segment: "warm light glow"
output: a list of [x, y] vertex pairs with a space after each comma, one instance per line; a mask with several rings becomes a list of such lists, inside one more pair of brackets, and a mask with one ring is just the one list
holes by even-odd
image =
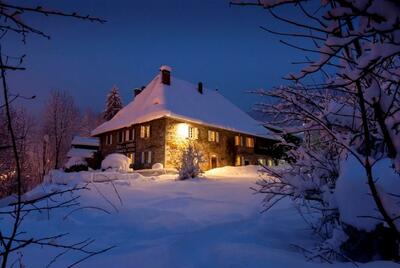
[[189, 126], [185, 123], [181, 123], [177, 124], [177, 136], [181, 138], [188, 138], [189, 134]]

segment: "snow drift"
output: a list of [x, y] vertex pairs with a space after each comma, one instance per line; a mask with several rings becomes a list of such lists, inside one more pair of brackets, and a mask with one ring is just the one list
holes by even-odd
[[130, 166], [129, 168], [130, 163], [130, 159], [126, 156], [121, 154], [115, 153], [113, 154], [107, 155], [107, 157], [103, 160], [101, 164], [101, 168], [104, 170], [111, 169], [115, 171], [123, 171], [125, 172], [130, 171]]

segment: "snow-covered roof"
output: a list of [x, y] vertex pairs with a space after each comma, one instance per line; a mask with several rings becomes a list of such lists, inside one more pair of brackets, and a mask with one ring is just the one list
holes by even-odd
[[110, 120], [102, 124], [92, 131], [93, 136], [110, 131], [164, 117], [170, 117], [207, 125], [242, 133], [269, 138], [273, 138], [265, 128], [258, 122], [233, 104], [216, 91], [204, 88], [202, 94], [199, 93], [196, 85], [190, 83], [171, 76], [171, 85], [166, 85], [161, 82], [161, 74], [158, 74], [133, 101], [122, 109]]
[[93, 155], [97, 150], [86, 149], [76, 148], [72, 148], [68, 151], [67, 156], [68, 157], [70, 158], [73, 157], [89, 158], [93, 157]]
[[74, 145], [92, 146], [99, 146], [100, 144], [99, 138], [95, 137], [87, 137], [75, 136], [72, 141], [71, 144]]

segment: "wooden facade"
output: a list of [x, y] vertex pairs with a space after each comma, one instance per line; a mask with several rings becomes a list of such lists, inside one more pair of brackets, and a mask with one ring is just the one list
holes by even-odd
[[143, 123], [133, 125], [129, 127], [100, 134], [100, 150], [103, 157], [111, 153], [121, 153], [126, 155], [131, 158], [134, 169], [145, 169], [149, 168], [156, 163], [161, 163], [167, 168], [176, 168], [179, 163], [180, 157], [182, 152], [189, 142], [192, 144], [202, 153], [204, 161], [201, 164], [202, 171], [217, 167], [239, 165], [257, 164], [260, 162], [264, 164], [271, 165], [274, 159], [273, 148], [277, 141], [235, 132], [224, 129], [168, 117], [164, 117]]

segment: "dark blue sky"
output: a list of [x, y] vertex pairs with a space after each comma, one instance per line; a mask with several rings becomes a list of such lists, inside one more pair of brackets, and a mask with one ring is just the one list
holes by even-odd
[[[259, 8], [243, 7], [229, 7], [228, 0], [111, 1], [101, 0], [66, 0], [62, 1], [19, 1], [23, 4], [38, 5], [99, 16], [107, 20], [106, 24], [90, 23], [72, 19], [38, 16], [30, 17], [29, 22], [52, 36], [51, 40], [30, 36], [26, 45], [13, 39], [7, 48], [15, 55], [27, 53], [26, 63], [27, 71], [13, 74], [11, 88], [15, 91], [26, 95], [35, 94], [39, 97], [30, 105], [35, 111], [39, 110], [51, 89], [58, 88], [68, 90], [74, 96], [80, 108], [91, 107], [98, 112], [104, 108], [105, 96], [114, 84], [118, 86], [125, 105], [131, 100], [133, 88], [145, 85], [158, 73], [159, 66], [164, 64], [172, 66], [174, 76], [196, 83], [201, 80], [206, 87], [211, 89], [218, 88], [220, 92], [241, 108], [248, 111], [258, 98], [244, 91], [271, 87], [285, 82], [280, 78], [293, 69], [289, 62], [301, 59], [299, 52], [285, 47], [278, 42], [278, 38], [259, 29], [260, 25], [282, 29], [265, 10]], [[283, 9], [283, 14], [292, 17], [297, 14]]]

